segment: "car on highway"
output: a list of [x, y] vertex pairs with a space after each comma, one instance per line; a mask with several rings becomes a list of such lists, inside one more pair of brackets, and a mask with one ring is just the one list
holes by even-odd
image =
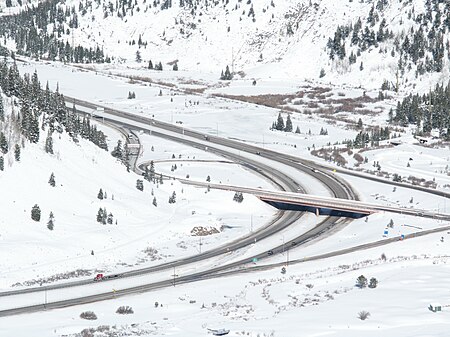
[[294, 241], [292, 241], [291, 244], [291, 246], [295, 246], [298, 244]]
[[270, 250], [266, 253], [270, 256], [271, 256], [275, 253], [271, 250]]

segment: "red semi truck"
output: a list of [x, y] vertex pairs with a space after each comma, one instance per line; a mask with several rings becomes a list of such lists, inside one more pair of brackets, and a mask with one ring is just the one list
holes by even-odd
[[121, 277], [123, 275], [119, 274], [107, 275], [106, 276], [103, 274], [97, 274], [94, 278], [94, 282], [107, 280]]

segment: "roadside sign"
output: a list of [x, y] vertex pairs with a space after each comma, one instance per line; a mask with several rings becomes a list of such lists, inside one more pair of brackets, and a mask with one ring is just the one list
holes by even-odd
[[253, 258], [252, 261], [254, 263], [255, 263], [259, 260], [257, 258]]

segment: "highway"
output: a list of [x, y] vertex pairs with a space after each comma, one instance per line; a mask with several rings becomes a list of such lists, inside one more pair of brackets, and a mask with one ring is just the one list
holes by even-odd
[[[286, 228], [297, 221], [302, 214], [298, 212], [280, 212], [273, 220], [258, 231], [209, 251], [193, 256], [151, 267], [139, 269], [123, 273], [121, 277], [129, 277], [156, 272], [162, 270], [194, 263], [236, 250], [262, 240]], [[230, 146], [241, 151], [245, 151], [245, 146], [237, 142], [219, 138], [215, 138], [215, 144], [221, 145], [217, 147], [211, 146], [208, 138], [208, 150], [234, 161], [249, 168], [271, 180], [282, 190], [303, 191], [299, 183], [289, 177], [258, 161], [254, 161], [224, 150], [223, 147]], [[159, 122], [150, 119], [132, 115], [135, 122], [151, 124], [152, 135], [180, 142], [197, 148], [204, 149], [205, 135], [196, 132], [175, 127], [179, 135], [177, 136], [155, 131], [155, 127], [164, 126], [165, 130], [173, 131], [173, 125]], [[336, 225], [348, 222], [338, 218], [325, 218], [311, 230], [285, 243], [290, 245], [294, 242], [299, 245], [305, 242], [316, 238]], [[333, 192], [336, 197], [351, 198], [355, 195], [350, 187], [342, 184], [333, 177], [324, 175], [319, 178]], [[91, 284], [93, 280], [84, 280], [46, 286], [45, 291]], [[0, 297], [17, 295], [36, 292], [43, 292], [42, 288], [36, 287], [4, 292], [0, 293]], [[118, 122], [102, 115], [102, 117], [106, 122], [117, 124], [124, 128], [137, 129], [135, 124], [123, 122]], [[218, 269], [231, 268], [247, 263], [249, 258], [222, 267]], [[284, 250], [284, 244], [269, 250], [275, 253]], [[257, 256], [251, 257], [259, 259], [267, 257], [267, 253], [265, 252]], [[14, 313], [15, 311], [0, 311], [0, 316]], [[192, 135], [201, 140], [199, 143], [187, 135]], [[94, 105], [88, 103], [86, 107], [94, 110]], [[79, 299], [72, 301], [73, 305], [83, 300]], [[99, 294], [96, 300], [101, 300], [103, 294]], [[113, 111], [115, 115], [125, 113]], [[109, 114], [109, 109], [105, 108], [104, 112]], [[89, 296], [85, 301], [93, 301]], [[25, 311], [34, 309], [24, 307]], [[301, 169], [309, 173], [307, 168]], [[252, 147], [246, 151], [253, 151]]]
[[[313, 176], [319, 180], [331, 191], [333, 196], [339, 199], [346, 199], [359, 200], [352, 188], [329, 170], [321, 170], [317, 164], [287, 155], [256, 147], [251, 145], [217, 137], [190, 130], [174, 125], [104, 107], [104, 111], [101, 117], [108, 121], [131, 129], [144, 130], [151, 130], [152, 135], [180, 142], [197, 148], [204, 149], [206, 143], [209, 150], [246, 166], [267, 177], [273, 177], [278, 187], [287, 193], [298, 190], [300, 186], [296, 181], [270, 168], [270, 176], [267, 172], [269, 167], [263, 164], [258, 160], [253, 161], [235, 154], [234, 152], [224, 150], [225, 147], [258, 155], [262, 158], [274, 160], [302, 171]], [[212, 250], [193, 256], [152, 267], [139, 269], [124, 273], [122, 277], [129, 277], [196, 263], [252, 244], [255, 239], [259, 242], [296, 222], [300, 215], [296, 212], [280, 212], [276, 218], [260, 230], [249, 235]], [[251, 257], [177, 278], [177, 283], [191, 282], [203, 279], [220, 276], [226, 273], [235, 273], [244, 271], [239, 267], [247, 266], [251, 259], [262, 259], [281, 252], [285, 250], [285, 246], [296, 247], [319, 237], [331, 229], [348, 222], [347, 219], [328, 217], [307, 232], [276, 247], [269, 248], [261, 253]], [[172, 278], [162, 281], [120, 290], [113, 294], [109, 292], [57, 302], [37, 305], [0, 311], [0, 316], [57, 308], [109, 299], [115, 296], [121, 296], [166, 287], [172, 285]], [[45, 287], [47, 292], [53, 289], [73, 287], [83, 285], [92, 284], [93, 280], [83, 280]], [[30, 288], [14, 291], [0, 293], [0, 297], [17, 295], [25, 293], [42, 292], [43, 288]], [[97, 106], [92, 103], [71, 99], [76, 105], [95, 110]], [[368, 244], [359, 246], [354, 249], [368, 249], [372, 246]], [[342, 252], [330, 252], [326, 257], [342, 254]], [[163, 131], [155, 131], [160, 127]], [[109, 115], [116, 117], [110, 119]], [[441, 228], [436, 230], [445, 230]]]

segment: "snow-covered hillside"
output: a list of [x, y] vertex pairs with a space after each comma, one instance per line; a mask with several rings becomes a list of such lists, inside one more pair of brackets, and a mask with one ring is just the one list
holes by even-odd
[[[20, 93], [21, 98], [1, 94], [0, 125], [0, 206], [0, 268], [4, 271], [0, 279], [0, 287], [5, 288], [15, 285], [32, 285], [91, 275], [97, 271], [120, 270], [145, 263], [149, 264], [180, 254], [185, 255], [197, 252], [198, 239], [194, 229], [202, 228], [218, 233], [204, 238], [202, 244], [205, 249], [249, 232], [249, 218], [256, 229], [264, 224], [275, 210], [250, 195], [237, 205], [233, 198], [233, 192], [204, 190], [182, 185], [178, 181], [150, 182], [132, 172], [128, 172], [122, 162], [111, 155], [119, 140], [125, 142], [125, 137], [116, 129], [92, 121], [91, 131], [101, 129], [106, 135], [108, 151], [95, 145], [74, 128], [68, 133], [71, 114], [64, 115], [64, 120], [50, 108], [37, 109], [32, 101], [32, 117], [29, 117], [27, 107], [30, 102]], [[210, 174], [213, 182], [233, 182], [227, 172], [231, 163], [215, 166], [218, 156], [145, 135], [139, 135], [146, 152], [145, 157], [156, 162], [158, 172], [171, 172], [166, 166], [176, 157], [179, 170], [199, 180], [205, 180]], [[250, 186], [271, 187], [268, 183], [235, 165], [233, 169], [238, 177], [245, 177]], [[41, 125], [40, 133], [29, 135], [27, 118]], [[138, 178], [143, 182], [143, 191], [137, 190]], [[236, 229], [227, 231], [222, 228], [232, 225]]]
[[[39, 13], [50, 13], [45, 26], [39, 27], [70, 45], [103, 50], [104, 54], [114, 62], [126, 62], [147, 67], [151, 60], [153, 65], [161, 64], [164, 70], [171, 70], [176, 63], [178, 69], [215, 73], [218, 78], [227, 65], [237, 74], [248, 77], [299, 78], [320, 79], [324, 82], [343, 83], [370, 88], [380, 88], [384, 81], [400, 90], [426, 90], [436, 82], [445, 82], [449, 75], [449, 50], [448, 46], [450, 25], [448, 2], [423, 0], [405, 1], [397, 0], [349, 1], [330, 0], [314, 1], [275, 0], [253, 1], [232, 0], [222, 1], [148, 1], [142, 0], [114, 2], [103, 0], [93, 1], [49, 1]], [[49, 52], [37, 52], [34, 44], [18, 38], [17, 50], [33, 56], [54, 58], [58, 51], [51, 47]], [[72, 62], [81, 57], [76, 51], [71, 55], [67, 54], [67, 46], [61, 45], [59, 58]], [[4, 28], [3, 34], [14, 36], [14, 32]], [[426, 43], [419, 40], [424, 35], [428, 38]], [[10, 40], [6, 45], [15, 48]]]

